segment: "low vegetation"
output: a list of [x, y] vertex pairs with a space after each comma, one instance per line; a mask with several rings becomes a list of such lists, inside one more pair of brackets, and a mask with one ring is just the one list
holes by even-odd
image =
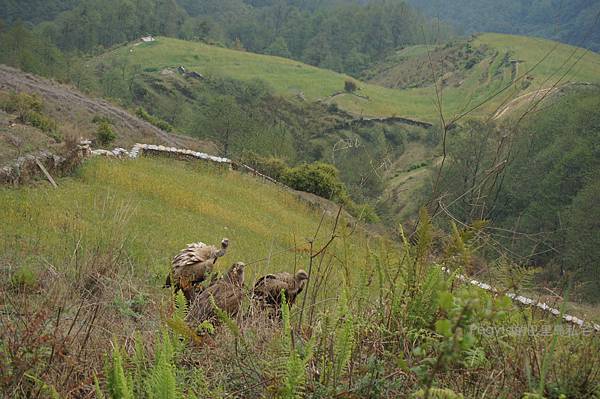
[[[73, 177], [59, 180], [60, 189], [32, 188], [0, 189], [0, 204], [6, 223], [2, 233], [2, 281], [1, 390], [13, 397], [73, 397], [94, 394], [111, 398], [136, 397], [326, 397], [352, 395], [371, 397], [479, 397], [484, 391], [491, 395], [521, 398], [525, 392], [547, 397], [589, 397], [597, 394], [600, 365], [598, 340], [579, 329], [567, 334], [553, 318], [513, 306], [508, 298], [458, 284], [453, 275], [441, 272], [440, 265], [460, 270], [479, 246], [473, 235], [458, 229], [450, 238], [438, 237], [424, 212], [413, 245], [406, 240], [398, 247], [381, 238], [370, 237], [344, 220], [312, 210], [285, 191], [250, 178], [204, 165], [144, 159], [133, 161], [91, 160]], [[285, 306], [281, 321], [268, 319], [245, 301], [242, 315], [235, 321], [221, 313], [219, 324], [201, 327], [206, 333], [198, 338], [183, 322], [186, 310], [182, 294], [174, 303], [170, 291], [161, 288], [170, 257], [187, 242], [199, 239], [217, 243], [225, 235], [231, 239], [230, 251], [217, 268], [223, 270], [236, 259], [248, 262], [247, 287], [264, 272], [307, 268], [311, 277], [306, 293], [289, 312]]]
[[18, 122], [29, 125], [51, 135], [58, 135], [57, 124], [55, 120], [44, 113], [44, 105], [42, 99], [36, 95], [30, 95], [26, 93], [16, 93], [14, 92], [7, 95], [0, 96], [0, 108], [6, 112], [16, 114]]
[[[600, 159], [595, 149], [599, 147], [600, 89], [592, 84], [567, 88], [554, 98], [544, 103], [544, 112], [533, 112], [528, 108], [515, 111], [515, 120], [502, 124], [473, 122], [451, 133], [447, 168], [443, 171], [439, 189], [443, 198], [440, 202], [453, 217], [467, 224], [482, 219], [493, 221], [499, 248], [507, 248], [515, 261], [535, 266], [544, 265], [544, 279], [558, 289], [573, 281], [572, 299], [599, 302], [598, 270], [596, 250], [598, 239], [595, 215], [598, 207], [592, 197], [597, 196], [599, 163]], [[424, 197], [432, 195], [430, 189]], [[434, 165], [433, 174], [439, 169]]]

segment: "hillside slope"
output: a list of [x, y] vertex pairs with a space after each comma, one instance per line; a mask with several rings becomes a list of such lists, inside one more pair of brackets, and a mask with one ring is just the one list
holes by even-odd
[[[96, 159], [86, 162], [77, 176], [58, 179], [59, 189], [27, 188], [16, 190], [0, 187], [0, 207], [6, 227], [1, 233], [3, 246], [0, 251], [5, 258], [22, 253], [28, 253], [53, 259], [59, 265], [58, 258], [69, 255], [61, 251], [72, 235], [81, 235], [84, 248], [98, 239], [110, 229], [115, 228], [125, 235], [119, 238], [127, 242], [127, 257], [132, 263], [133, 270], [150, 287], [158, 292], [172, 256], [186, 244], [200, 240], [216, 244], [224, 237], [228, 237], [232, 244], [222, 268], [237, 260], [249, 262], [268, 257], [275, 252], [280, 253], [270, 262], [258, 263], [248, 270], [249, 279], [268, 270], [293, 269], [294, 259], [304, 264], [303, 252], [279, 252], [296, 245], [304, 246], [304, 237], [313, 236], [322, 215], [289, 192], [269, 183], [203, 163], [141, 158], [128, 161], [115, 161]], [[331, 231], [333, 218], [328, 215], [322, 227], [323, 236]], [[14, 245], [14, 238], [26, 235], [32, 239]], [[23, 214], [28, 214], [31, 222], [23, 223]], [[66, 235], [57, 228], [64, 225]]]
[[[548, 40], [521, 36], [488, 33], [477, 36], [471, 40], [440, 46], [416, 46], [403, 49], [364, 75], [367, 81], [399, 90], [404, 98], [420, 103], [429, 118], [434, 118], [436, 106], [434, 81], [438, 88], [446, 121], [469, 110], [473, 116], [492, 116], [497, 109], [518, 96], [574, 82], [600, 83], [600, 55], [575, 47]], [[429, 110], [425, 107], [429, 101]]]
[[[13, 356], [2, 356], [0, 387], [14, 398], [35, 397], [41, 380], [44, 391], [55, 391], [66, 397], [87, 397], [100, 390], [110, 393], [114, 383], [107, 371], [115, 363], [127, 375], [122, 381], [137, 381], [134, 397], [143, 397], [146, 391], [165, 392], [152, 381], [170, 378], [169, 392], [186, 392], [179, 397], [224, 397], [250, 391], [249, 397], [267, 397], [287, 381], [289, 373], [279, 365], [288, 360], [304, 377], [307, 397], [337, 396], [340, 382], [323, 380], [308, 367], [326, 371], [341, 363], [339, 380], [369, 398], [377, 392], [354, 381], [369, 377], [369, 365], [376, 361], [382, 376], [404, 373], [410, 377], [402, 384], [383, 382], [387, 397], [407, 397], [425, 385], [419, 381], [419, 366], [431, 374], [431, 358], [457, 342], [465, 348], [448, 358], [451, 363], [436, 380], [436, 386], [467, 394], [483, 389], [481, 383], [459, 377], [473, 369], [471, 352], [477, 351], [486, 357], [478, 363], [477, 372], [496, 395], [516, 399], [531, 388], [522, 378], [525, 366], [512, 366], [503, 386], [492, 384], [507, 358], [519, 365], [526, 362], [522, 354], [543, 357], [552, 341], [556, 345], [547, 384], [572, 397], [585, 397], [597, 391], [598, 377], [593, 372], [598, 364], [598, 338], [560, 324], [562, 335], [543, 335], [557, 320], [535, 309], [521, 310], [506, 297], [494, 296], [478, 288], [465, 286], [439, 269], [440, 264], [457, 267], [470, 259], [466, 249], [437, 263], [428, 261], [434, 238], [430, 225], [422, 222], [417, 245], [400, 248], [364, 234], [345, 221], [321, 214], [274, 185], [204, 164], [145, 158], [127, 161], [95, 159], [85, 164], [76, 176], [59, 179], [59, 189], [42, 187], [0, 188], [0, 211], [4, 218], [0, 236], [0, 311], [2, 352]], [[162, 288], [171, 257], [187, 243], [200, 240], [215, 244], [224, 237], [231, 239], [228, 254], [214, 266], [220, 273], [237, 260], [246, 262], [246, 289], [263, 273], [304, 268], [310, 271], [305, 308], [301, 296], [283, 322], [269, 317], [250, 298], [250, 290], [243, 290], [244, 300], [238, 319], [186, 327], [184, 305], [174, 307], [171, 291]], [[543, 331], [534, 345], [526, 335], [489, 336], [487, 328], [513, 332], [525, 324], [534, 331]], [[287, 342], [296, 342], [296, 348], [312, 347], [314, 363], [291, 363], [303, 358], [300, 351], [286, 355]], [[591, 378], [582, 383], [572, 373], [574, 361]], [[453, 319], [467, 338], [455, 342], [450, 330]], [[173, 349], [166, 360], [159, 357], [166, 341]], [[122, 344], [124, 361], [110, 361], [112, 357]], [[153, 371], [166, 362], [167, 377]], [[442, 241], [451, 252], [456, 238]], [[252, 364], [251, 373], [237, 364]], [[143, 367], [136, 380], [128, 376]], [[508, 387], [518, 395], [505, 395]], [[205, 332], [199, 337], [194, 333], [195, 328]], [[351, 355], [374, 352], [368, 356]]]
[[119, 107], [104, 100], [90, 97], [69, 86], [61, 84], [5, 66], [0, 65], [0, 96], [9, 96], [12, 92], [34, 94], [42, 99], [45, 114], [57, 121], [58, 133], [50, 135], [35, 128], [18, 123], [15, 115], [0, 112], [0, 140], [2, 144], [0, 151], [0, 160], [4, 161], [14, 158], [19, 152], [10, 142], [14, 141], [14, 135], [20, 141], [21, 153], [44, 148], [56, 144], [69, 135], [93, 139], [98, 126], [91, 121], [97, 116], [108, 118], [113, 124], [117, 134], [114, 145], [118, 146], [129, 147], [136, 142], [141, 142], [170, 145], [204, 150], [213, 148], [210, 144], [187, 136], [182, 136], [165, 132], [147, 122], [136, 117]]
[[[542, 39], [498, 34], [484, 34], [459, 47], [448, 56], [456, 58], [456, 68], [460, 78], [452, 79], [446, 68], [447, 59], [443, 54], [432, 61], [433, 75], [428, 59], [428, 52], [444, 52], [444, 48], [422, 46], [404, 49], [368, 74], [370, 84], [357, 82], [359, 90], [354, 93], [344, 92], [344, 81], [353, 79], [345, 75], [311, 66], [292, 60], [211, 46], [205, 44], [161, 37], [154, 43], [133, 43], [104, 54], [92, 60], [89, 66], [101, 70], [109, 70], [120, 65], [139, 65], [144, 71], [159, 74], [180, 66], [203, 75], [225, 76], [243, 80], [259, 79], [266, 81], [279, 95], [304, 97], [308, 100], [335, 103], [342, 109], [355, 115], [368, 116], [399, 116], [434, 122], [440, 117], [436, 107], [436, 96], [432, 78], [438, 83], [446, 86], [442, 94], [444, 115], [448, 119], [487, 100], [500, 90], [505, 90], [483, 106], [476, 109], [473, 115], [487, 115], [504, 102], [530, 91], [553, 86], [558, 82], [600, 82], [600, 55], [592, 53], [584, 54], [585, 50]], [[413, 69], [416, 63], [419, 69], [414, 77], [415, 84], [406, 84], [396, 91], [395, 77]]]

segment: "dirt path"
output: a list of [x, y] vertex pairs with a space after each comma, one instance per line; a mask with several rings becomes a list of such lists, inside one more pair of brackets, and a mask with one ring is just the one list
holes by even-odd
[[547, 88], [541, 89], [528, 93], [522, 95], [512, 100], [496, 112], [492, 119], [495, 120], [499, 119], [508, 113], [521, 106], [527, 103], [535, 101], [551, 95], [560, 89], [559, 87], [554, 87], [552, 88]]

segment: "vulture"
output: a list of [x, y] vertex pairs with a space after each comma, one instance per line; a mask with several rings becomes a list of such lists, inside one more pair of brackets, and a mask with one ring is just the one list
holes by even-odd
[[205, 244], [201, 242], [190, 244], [172, 259], [172, 271], [167, 277], [164, 287], [167, 288], [174, 284], [175, 292], [182, 290], [189, 302], [197, 289], [193, 286], [197, 286], [209, 277], [218, 258], [225, 255], [230, 241], [225, 237], [221, 243], [221, 250], [217, 249], [215, 246]]
[[214, 308], [211, 302], [211, 296], [216, 306], [228, 314], [233, 317], [237, 315], [243, 299], [244, 271], [245, 264], [241, 262], [237, 262], [232, 265], [227, 274], [195, 296], [191, 302], [186, 320], [196, 325], [201, 323], [205, 320], [209, 320], [214, 319], [215, 315]]
[[258, 279], [254, 286], [253, 293], [254, 297], [268, 306], [278, 309], [281, 303], [281, 291], [285, 293], [287, 303], [292, 307], [297, 297], [302, 291], [309, 276], [304, 270], [298, 270], [295, 275], [285, 272], [273, 274], [269, 274]]

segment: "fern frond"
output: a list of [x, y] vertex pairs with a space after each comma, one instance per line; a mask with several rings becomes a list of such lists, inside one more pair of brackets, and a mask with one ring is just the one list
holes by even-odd
[[418, 262], [422, 262], [428, 254], [433, 240], [433, 236], [431, 219], [427, 210], [425, 207], [421, 207], [419, 214], [419, 225], [417, 231], [417, 236], [416, 257]]
[[210, 300], [211, 306], [212, 306], [218, 319], [235, 337], [240, 338], [241, 336], [239, 328], [236, 322], [224, 311], [217, 306], [215, 302], [213, 297], [211, 295]]
[[124, 364], [124, 359], [118, 344], [114, 344], [114, 347], [112, 355], [112, 362], [108, 368], [107, 373], [107, 385], [110, 396], [114, 399], [134, 399], [133, 387], [130, 384], [130, 379], [125, 371]]
[[182, 396], [178, 389], [175, 371], [175, 366], [173, 363], [174, 349], [169, 335], [165, 330], [157, 348], [155, 363], [146, 381], [146, 386], [147, 396], [152, 399], [180, 399]]
[[187, 317], [188, 311], [188, 304], [184, 294], [183, 295], [183, 291], [179, 290], [176, 295], [175, 300], [175, 311], [172, 318], [177, 319], [183, 320]]
[[97, 399], [105, 399], [105, 396], [100, 387], [99, 381], [96, 374], [94, 374], [94, 389], [96, 396]]

